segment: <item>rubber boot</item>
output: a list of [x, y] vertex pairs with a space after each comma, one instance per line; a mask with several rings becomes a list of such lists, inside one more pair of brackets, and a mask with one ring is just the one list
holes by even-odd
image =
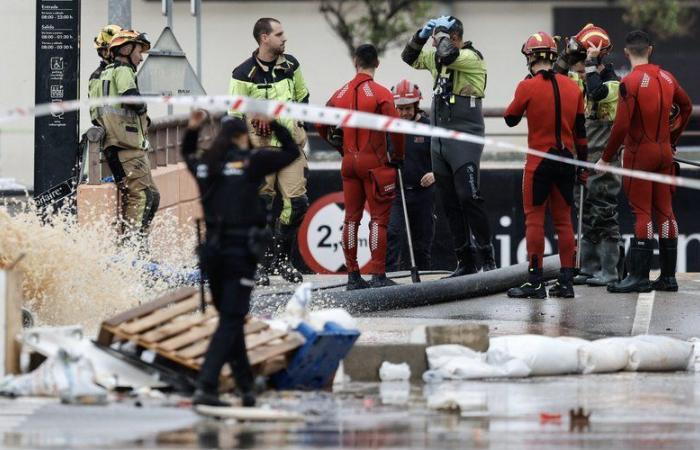
[[231, 403], [224, 401], [220, 399], [218, 393], [205, 390], [198, 387], [193, 395], [192, 404], [196, 406], [197, 405], [202, 405], [220, 407], [231, 407]]
[[491, 244], [482, 246], [478, 246], [477, 249], [482, 261], [482, 271], [485, 272], [497, 269], [495, 258], [495, 253], [494, 246]]
[[575, 296], [573, 287], [574, 269], [572, 268], [561, 268], [559, 277], [553, 286], [549, 290], [549, 297], [554, 298], [574, 298]]
[[398, 285], [397, 283], [390, 279], [386, 277], [385, 273], [380, 274], [373, 274], [369, 284], [371, 288], [379, 288]]
[[291, 264], [291, 247], [293, 234], [281, 233], [275, 238], [275, 260], [274, 265], [277, 272], [282, 278], [288, 282], [295, 283], [301, 283], [303, 280], [303, 275]]
[[652, 283], [652, 289], [659, 291], [678, 292], [678, 284], [675, 278], [677, 258], [677, 239], [671, 239], [663, 238], [659, 240], [659, 256], [661, 272], [660, 276], [654, 281]]
[[255, 277], [255, 281], [257, 286], [270, 286], [270, 276], [273, 270], [273, 264], [275, 257], [274, 253], [275, 249], [275, 244], [271, 243], [268, 247], [256, 269]]
[[267, 270], [263, 264], [259, 264], [256, 269], [255, 276], [255, 284], [258, 286], [270, 286], [270, 279]]
[[538, 267], [529, 268], [529, 281], [520, 286], [512, 288], [507, 291], [508, 298], [522, 298], [545, 299], [547, 296], [546, 288], [542, 279], [542, 269]]
[[600, 269], [600, 263], [596, 251], [596, 247], [594, 243], [586, 238], [582, 238], [578, 251], [581, 252], [581, 266], [578, 275], [574, 276], [573, 283], [576, 285], [586, 284], [587, 280], [593, 277], [596, 272]]
[[448, 278], [472, 274], [477, 272], [474, 259], [475, 253], [475, 249], [468, 244], [465, 245], [455, 250], [458, 262], [458, 265], [456, 269], [452, 274], [447, 277]]
[[589, 286], [606, 286], [611, 283], [619, 280], [617, 267], [620, 257], [619, 248], [619, 244], [617, 240], [602, 240], [596, 247], [596, 254], [600, 263], [600, 270], [596, 272], [594, 277], [588, 279], [586, 282]]
[[359, 271], [348, 272], [348, 281], [346, 286], [346, 290], [349, 291], [370, 288], [370, 284], [362, 278]]
[[629, 256], [630, 262], [629, 274], [624, 280], [608, 285], [607, 290], [612, 293], [649, 292], [653, 289], [649, 280], [649, 275], [653, 250], [653, 239], [633, 239], [631, 243]]

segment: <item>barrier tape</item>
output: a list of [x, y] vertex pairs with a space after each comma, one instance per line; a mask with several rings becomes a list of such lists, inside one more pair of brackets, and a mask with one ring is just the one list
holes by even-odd
[[123, 104], [154, 104], [191, 107], [226, 111], [230, 110], [273, 118], [290, 118], [299, 121], [373, 130], [443, 138], [479, 144], [535, 156], [597, 171], [601, 171], [650, 181], [695, 189], [700, 189], [700, 180], [685, 177], [661, 174], [612, 166], [597, 168], [594, 163], [558, 156], [523, 146], [425, 124], [371, 113], [324, 106], [299, 103], [257, 99], [241, 96], [124, 96], [48, 103], [25, 108], [16, 108], [0, 113], [0, 124], [28, 117], [49, 115], [75, 111], [83, 107], [94, 107]]

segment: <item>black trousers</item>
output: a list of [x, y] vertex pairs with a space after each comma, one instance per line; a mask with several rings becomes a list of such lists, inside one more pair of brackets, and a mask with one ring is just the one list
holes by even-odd
[[213, 299], [214, 305], [219, 313], [219, 324], [211, 339], [198, 380], [198, 387], [208, 392], [218, 392], [218, 382], [221, 371], [226, 362], [230, 365], [236, 385], [242, 391], [252, 390], [253, 384], [253, 377], [247, 354], [244, 331], [244, 320], [250, 309], [250, 295], [254, 285], [254, 274], [257, 263], [257, 259], [250, 251], [246, 242], [228, 242], [208, 237], [207, 242], [201, 250], [200, 258], [203, 271], [208, 278]]
[[[429, 270], [431, 265], [431, 251], [435, 228], [434, 203], [434, 187], [410, 189], [405, 190], [407, 208], [416, 264], [419, 270]], [[410, 269], [410, 256], [407, 242], [407, 238], [402, 201], [399, 193], [395, 198], [391, 208], [390, 218], [387, 233], [387, 271]]]

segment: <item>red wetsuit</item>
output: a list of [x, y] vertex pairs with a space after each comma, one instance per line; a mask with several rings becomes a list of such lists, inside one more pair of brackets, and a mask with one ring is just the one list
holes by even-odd
[[[583, 94], [576, 84], [566, 76], [547, 71], [540, 71], [534, 76], [520, 82], [516, 90], [515, 96], [504, 115], [508, 126], [515, 126], [526, 112], [528, 117], [528, 147], [568, 158], [575, 158], [585, 161], [587, 156]], [[540, 270], [544, 250], [544, 231], [545, 211], [548, 204], [557, 234], [561, 268], [573, 268], [575, 264], [575, 241], [571, 219], [571, 209], [576, 170], [573, 165], [554, 161], [527, 154], [523, 177], [523, 204], [526, 217], [526, 238], [528, 257], [531, 269]]]
[[[617, 113], [609, 141], [602, 157], [604, 161], [610, 162], [624, 142], [623, 167], [633, 169], [666, 174], [673, 174], [673, 153], [672, 144], [676, 142], [688, 122], [692, 109], [692, 104], [687, 94], [670, 73], [653, 64], [638, 65], [621, 82]], [[622, 185], [635, 216], [635, 238], [640, 239], [653, 239], [652, 215], [656, 221], [660, 238], [676, 239], [678, 235], [678, 227], [672, 208], [672, 185], [658, 183], [624, 176]], [[673, 102], [680, 106], [681, 125], [672, 135], [670, 131], [669, 116]]]
[[[372, 258], [369, 269], [370, 274], [385, 274], [387, 225], [396, 184], [396, 170], [388, 166], [387, 143], [387, 136], [385, 132], [343, 127], [342, 163], [341, 168], [345, 206], [345, 219], [342, 240], [347, 272], [359, 270], [357, 259], [357, 231], [363, 212], [365, 201], [369, 203], [370, 217], [370, 247]], [[337, 107], [398, 117], [391, 92], [387, 89], [374, 81], [370, 75], [359, 73], [352, 80], [336, 92], [327, 103], [328, 106]], [[404, 150], [404, 140], [402, 135], [391, 134], [394, 161], [403, 160]], [[319, 134], [328, 141], [329, 126], [317, 125]]]

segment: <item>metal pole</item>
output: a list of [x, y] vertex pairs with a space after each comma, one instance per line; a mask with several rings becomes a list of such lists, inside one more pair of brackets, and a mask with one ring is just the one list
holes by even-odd
[[195, 17], [195, 23], [196, 29], [195, 33], [196, 47], [196, 72], [201, 84], [202, 80], [202, 54], [201, 23], [202, 7], [201, 0], [191, 0], [191, 12]]
[[674, 161], [681, 163], [682, 163], [697, 167], [700, 167], [700, 162], [690, 160], [682, 158], [676, 157], [674, 157]]
[[[162, 0], [163, 13], [167, 18], [167, 27], [173, 30], [173, 0]], [[173, 115], [173, 106], [168, 104], [167, 109], [167, 116]]]
[[108, 7], [108, 24], [115, 24], [127, 29], [131, 29], [131, 0], [109, 0]]
[[420, 282], [420, 277], [419, 272], [416, 266], [413, 246], [409, 220], [406, 203], [404, 186], [403, 181], [402, 170], [397, 168], [400, 193], [401, 197], [407, 237], [411, 266], [410, 272], [411, 271], [412, 280], [415, 284]]
[[576, 266], [576, 269], [580, 270], [581, 266], [581, 252], [582, 230], [583, 223], [582, 222], [583, 210], [584, 198], [585, 186], [582, 184], [580, 185], [579, 196], [578, 220], [577, 239]]

